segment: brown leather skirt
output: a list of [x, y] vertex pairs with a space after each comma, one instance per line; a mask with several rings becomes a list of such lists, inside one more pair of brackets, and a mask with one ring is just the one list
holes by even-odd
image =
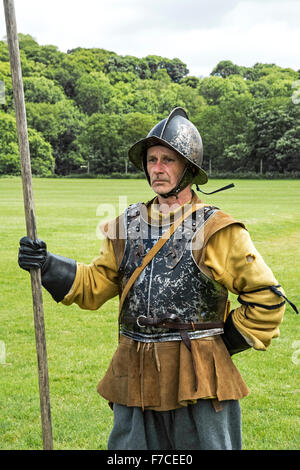
[[[198, 399], [215, 398], [219, 401], [240, 399], [248, 395], [249, 391], [238, 370], [234, 364], [222, 340], [220, 335], [191, 340], [192, 354], [182, 341], [174, 341], [155, 343], [141, 343], [127, 338], [121, 335], [119, 344], [105, 375], [98, 385], [97, 389], [100, 395], [110, 402], [162, 411], [174, 409], [193, 403]], [[197, 374], [197, 388], [195, 388], [195, 370]], [[192, 353], [194, 358], [193, 366]]]

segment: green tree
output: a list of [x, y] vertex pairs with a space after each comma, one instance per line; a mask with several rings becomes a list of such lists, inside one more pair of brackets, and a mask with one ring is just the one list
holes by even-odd
[[76, 95], [75, 88], [76, 90], [76, 83], [80, 78], [80, 77], [86, 73], [84, 65], [73, 56], [65, 54], [62, 59], [59, 65], [50, 65], [44, 70], [43, 75], [47, 78], [51, 79], [63, 88], [65, 95], [69, 98], [73, 99]]
[[7, 43], [6, 41], [0, 41], [0, 61], [9, 62], [9, 53]]
[[[77, 139], [77, 144], [81, 154], [89, 165], [90, 170], [96, 173], [104, 174], [108, 174], [112, 172], [124, 172], [126, 167], [128, 149], [131, 145], [145, 136], [154, 125], [156, 121], [152, 115], [147, 115], [140, 113], [130, 113], [121, 115], [113, 114], [112, 115], [95, 113], [89, 117], [85, 127]], [[131, 171], [137, 171], [129, 163], [127, 168]]]
[[65, 95], [62, 88], [54, 83], [53, 81], [42, 76], [38, 77], [32, 76], [34, 77], [24, 77], [23, 81], [25, 100], [27, 102], [41, 103], [42, 102], [53, 104], [57, 102], [65, 99]]
[[24, 51], [25, 54], [27, 58], [31, 59], [36, 60], [38, 59], [41, 46], [38, 43], [31, 35], [19, 33], [18, 35], [19, 47], [20, 51]]
[[218, 63], [216, 67], [212, 70], [211, 75], [211, 76], [215, 76], [219, 77], [226, 78], [232, 75], [243, 75], [244, 69], [244, 67], [241, 67], [235, 64], [233, 64], [233, 62], [229, 60], [223, 60]]
[[[135, 94], [135, 90], [136, 84], [132, 82], [117, 81], [113, 86], [112, 90], [113, 90], [109, 103], [107, 103], [106, 108], [106, 112], [113, 114], [122, 114], [131, 112], [134, 108], [134, 103], [136, 98]], [[135, 75], [135, 80], [139, 81], [136, 76]]]
[[208, 105], [214, 106], [219, 104], [224, 92], [224, 80], [220, 77], [212, 76], [214, 77], [206, 77], [201, 80], [198, 88], [200, 96], [204, 98]]
[[205, 106], [201, 111], [194, 119], [194, 123], [198, 129], [202, 138], [203, 143], [204, 155], [203, 167], [207, 170], [211, 164], [212, 169], [215, 170], [219, 169], [221, 159], [224, 151], [224, 144], [222, 139], [223, 131], [222, 115], [219, 106], [216, 105], [212, 106]]
[[262, 98], [267, 99], [275, 97], [290, 97], [293, 91], [292, 89], [292, 85], [297, 78], [296, 72], [295, 74], [280, 72], [276, 71], [268, 74], [269, 75], [264, 75], [257, 80], [253, 82], [249, 82], [249, 89], [252, 94], [257, 98]]
[[28, 137], [30, 150], [31, 164], [32, 174], [40, 176], [51, 176], [54, 172], [54, 168], [55, 162], [54, 158], [52, 154], [52, 149], [50, 144], [44, 140], [44, 138], [34, 129], [28, 128]]
[[[230, 171], [230, 169], [236, 166], [232, 159], [228, 158], [229, 156], [227, 149], [233, 145], [242, 144], [241, 136], [243, 136], [247, 129], [251, 128], [252, 121], [250, 116], [253, 106], [253, 97], [248, 93], [241, 94], [240, 93], [229, 95], [218, 105], [204, 107], [200, 113], [195, 117], [194, 121], [198, 128], [203, 140], [205, 164], [206, 169], [209, 161], [213, 170], [223, 170]], [[231, 157], [234, 148], [231, 148]]]
[[85, 48], [79, 47], [74, 49], [67, 51], [67, 56], [69, 61], [80, 68], [84, 73], [99, 72], [104, 72], [106, 65], [111, 57], [118, 56], [114, 52], [103, 49], [97, 48]]
[[120, 163], [119, 154], [122, 141], [120, 134], [121, 125], [121, 116], [116, 114], [107, 114], [93, 113], [88, 119], [82, 131], [77, 137], [76, 144], [80, 152], [91, 171], [95, 173], [108, 174], [112, 171], [120, 171]]
[[132, 72], [126, 72], [114, 71], [107, 74], [106, 75], [108, 78], [111, 84], [114, 85], [120, 82], [125, 83], [131, 83], [138, 79], [137, 75]]
[[126, 73], [130, 72], [135, 73], [138, 75], [138, 73], [136, 73], [139, 60], [139, 59], [136, 58], [132, 56], [126, 55], [128, 56], [111, 55], [108, 59], [107, 63], [105, 65], [104, 70], [106, 74], [108, 74], [114, 72], [121, 72]]
[[16, 129], [15, 117], [0, 110], [0, 137], [1, 135], [0, 144], [0, 174], [19, 174], [19, 152], [17, 140]]
[[5, 100], [2, 106], [5, 111], [7, 111], [12, 110], [13, 104], [13, 95], [11, 77], [10, 70], [10, 66], [9, 62], [0, 61], [0, 80], [4, 85]]
[[45, 140], [51, 145], [53, 155], [55, 159], [55, 172], [58, 174], [66, 174], [70, 171], [78, 168], [83, 161], [75, 144], [76, 137], [80, 133], [85, 121], [85, 117], [74, 104], [71, 100], [63, 100], [54, 104], [42, 103], [27, 103], [27, 116], [29, 126], [35, 129], [42, 134]]
[[151, 79], [157, 71], [164, 68], [163, 61], [162, 57], [154, 55], [149, 55], [144, 59], [146, 60], [151, 74]]
[[249, 68], [245, 68], [246, 72], [244, 72], [244, 77], [249, 80], [256, 81], [268, 75], [276, 73], [284, 74], [287, 77], [292, 75], [293, 77], [296, 73], [293, 69], [289, 68], [283, 68], [271, 63], [267, 64], [263, 63], [256, 63], [253, 67]]
[[218, 105], [223, 101], [229, 99], [233, 96], [242, 94], [249, 93], [248, 87], [244, 79], [240, 76], [236, 75], [232, 75], [225, 78], [222, 78], [218, 76], [213, 76], [204, 78], [200, 81], [198, 89], [201, 96], [206, 100], [207, 104], [212, 105]]
[[195, 89], [199, 87], [200, 83], [200, 78], [193, 76], [186, 76], [180, 80], [180, 85], [185, 85], [190, 86], [190, 87]]
[[239, 159], [239, 163], [240, 167], [248, 170], [259, 172], [262, 167], [264, 173], [274, 171], [279, 172], [298, 171], [299, 167], [299, 133], [300, 109], [289, 100], [284, 103], [276, 107], [268, 105], [263, 101], [256, 104], [249, 116], [251, 123], [239, 137], [239, 145], [229, 147], [226, 152], [228, 157]]
[[189, 72], [189, 71], [186, 65], [180, 59], [176, 58], [175, 58], [171, 60], [165, 59], [165, 63], [164, 67], [167, 71], [168, 75], [169, 75], [173, 82], [178, 83], [182, 80], [182, 78], [186, 76]]
[[[19, 151], [16, 128], [16, 121], [15, 116], [0, 112], [0, 133], [1, 137], [0, 144], [0, 174], [20, 174], [20, 162]], [[28, 136], [30, 151], [32, 173], [35, 175], [44, 176], [48, 176], [53, 173], [54, 159], [52, 155], [52, 150], [50, 144], [44, 140], [42, 136], [35, 129], [28, 128]]]
[[[275, 152], [275, 156], [276, 160], [283, 161], [282, 170], [285, 172], [300, 172], [300, 126], [296, 124], [293, 128], [286, 131], [282, 137], [277, 140], [276, 145]], [[300, 122], [299, 118], [298, 123]]]
[[150, 72], [150, 76], [152, 79], [157, 72], [162, 69], [165, 69], [173, 82], [179, 83], [182, 78], [186, 76], [189, 72], [186, 65], [178, 58], [170, 59], [154, 55], [148, 55], [145, 59], [148, 65]]
[[93, 72], [91, 73], [82, 75], [76, 83], [75, 90], [75, 100], [83, 112], [89, 115], [96, 113], [105, 113], [107, 110], [107, 105], [112, 97], [113, 95], [113, 88], [104, 72]]
[[128, 150], [133, 144], [146, 136], [156, 123], [156, 119], [152, 115], [148, 114], [143, 114], [138, 112], [134, 112], [123, 115], [120, 122], [120, 129], [121, 143], [119, 151], [119, 155], [120, 163], [124, 161], [128, 162], [128, 167], [129, 171], [134, 172], [136, 171], [135, 167], [128, 161]]
[[[264, 171], [292, 171], [298, 167], [299, 129], [299, 116], [295, 86], [300, 77], [299, 72], [272, 64], [257, 63], [252, 67], [239, 66], [228, 60], [222, 60], [216, 66], [209, 77], [201, 78], [189, 76], [187, 66], [178, 58], [171, 59], [155, 55], [139, 58], [129, 55], [122, 56], [104, 49], [79, 47], [63, 53], [54, 45], [41, 46], [31, 35], [19, 34], [19, 40], [29, 131], [34, 163], [34, 171], [44, 175], [54, 167], [48, 150], [55, 159], [55, 172], [62, 175], [79, 169], [82, 164], [89, 163], [91, 171], [102, 173], [124, 170], [128, 147], [135, 141], [146, 135], [155, 122], [166, 117], [174, 106], [182, 106], [199, 129], [204, 143], [205, 167], [210, 160], [213, 170], [232, 171], [237, 169], [258, 171], [262, 161]], [[15, 133], [13, 100], [8, 49], [5, 41], [0, 41], [0, 81], [5, 84], [5, 102], [0, 104], [2, 124], [0, 129], [1, 153], [1, 172], [18, 172], [18, 153]], [[43, 158], [38, 157], [38, 147]]]

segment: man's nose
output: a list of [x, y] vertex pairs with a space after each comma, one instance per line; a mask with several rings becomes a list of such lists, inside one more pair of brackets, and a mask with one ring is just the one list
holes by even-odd
[[155, 173], [159, 173], [163, 172], [163, 164], [158, 160], [157, 162], [156, 160], [155, 166], [154, 164], [153, 170]]

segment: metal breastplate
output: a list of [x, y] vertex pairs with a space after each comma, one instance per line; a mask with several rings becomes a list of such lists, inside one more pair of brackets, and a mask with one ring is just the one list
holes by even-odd
[[[203, 226], [209, 218], [218, 209], [211, 207], [206, 207], [198, 210], [188, 217], [146, 267], [142, 272], [130, 290], [124, 302], [120, 317], [120, 332], [126, 336], [143, 342], [181, 340], [180, 334], [175, 330], [157, 327], [141, 326], [138, 320], [139, 316], [154, 317], [162, 317], [174, 314], [184, 323], [207, 323], [219, 321], [223, 321], [227, 298], [227, 290], [200, 270], [193, 257], [192, 246], [193, 240], [203, 232]], [[127, 238], [124, 255], [120, 267], [121, 290], [123, 290], [132, 273], [142, 262], [143, 257], [153, 246], [170, 224], [164, 226], [149, 224], [147, 220], [147, 210], [144, 204], [139, 203], [131, 206], [126, 211], [124, 221], [126, 225]], [[191, 339], [223, 333], [222, 327], [214, 329], [188, 332]]]

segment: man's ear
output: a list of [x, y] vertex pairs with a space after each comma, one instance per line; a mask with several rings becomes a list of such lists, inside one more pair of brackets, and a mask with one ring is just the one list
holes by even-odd
[[195, 165], [191, 164], [190, 163], [190, 168], [193, 175], [196, 175], [198, 171], [198, 169]]

